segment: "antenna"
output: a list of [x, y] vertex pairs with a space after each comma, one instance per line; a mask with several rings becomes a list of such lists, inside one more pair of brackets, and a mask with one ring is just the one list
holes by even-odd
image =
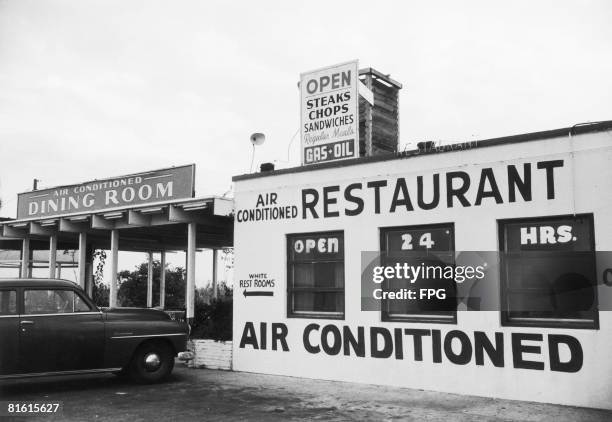
[[280, 160], [274, 160], [274, 162], [289, 163], [290, 161], [290, 149], [292, 144], [294, 140], [298, 134], [300, 130], [299, 128], [294, 134], [291, 139], [287, 148], [287, 159], [286, 161]]
[[252, 173], [255, 153], [255, 146], [258, 145], [262, 145], [265, 141], [265, 135], [262, 133], [255, 132], [257, 133], [253, 133], [250, 137], [250, 141], [253, 147], [251, 164], [249, 173]]

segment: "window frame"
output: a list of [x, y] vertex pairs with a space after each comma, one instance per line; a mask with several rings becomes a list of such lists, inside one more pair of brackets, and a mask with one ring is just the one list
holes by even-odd
[[[296, 233], [289, 233], [285, 235], [286, 247], [286, 265], [287, 277], [286, 290], [287, 318], [345, 320], [346, 310], [346, 269], [345, 265], [346, 261], [345, 238], [344, 230], [326, 230], [324, 231], [316, 231]], [[325, 234], [341, 236], [342, 242], [342, 259], [329, 259], [324, 261], [329, 262], [342, 262], [344, 276], [342, 282], [342, 288], [324, 288], [320, 289], [314, 288], [294, 288], [293, 271], [293, 264], [298, 263], [309, 263], [322, 262], [317, 260], [297, 261], [291, 260], [291, 239], [295, 237], [316, 236], [326, 235]], [[342, 312], [324, 312], [326, 311], [310, 312], [306, 311], [300, 312], [296, 312], [292, 310], [293, 300], [293, 293], [297, 291], [322, 291], [342, 293]]]
[[[593, 213], [582, 213], [578, 214], [562, 214], [542, 216], [497, 219], [498, 232], [500, 280], [500, 322], [503, 327], [559, 328], [568, 329], [580, 329], [599, 330], [600, 326], [599, 321], [599, 303], [597, 283], [597, 264], [595, 243], [594, 217]], [[547, 221], [556, 218], [564, 218], [568, 219], [575, 218], [585, 218], [589, 225], [590, 245], [593, 256], [593, 263], [592, 274], [595, 285], [593, 286], [595, 306], [593, 311], [594, 315], [592, 320], [569, 319], [559, 318], [527, 317], [513, 318], [509, 316], [507, 293], [508, 283], [505, 258], [506, 252], [506, 231], [505, 229], [507, 224], [527, 222], [537, 222]]]
[[[457, 302], [451, 318], [442, 318], [429, 315], [420, 316], [417, 314], [404, 314], [404, 316], [397, 314], [390, 315], [385, 309], [386, 299], [381, 299], [380, 317], [382, 322], [402, 322], [436, 324], [442, 324], [457, 325]], [[379, 227], [379, 234], [380, 250], [379, 265], [383, 266], [382, 257], [382, 253], [386, 251], [386, 234], [391, 231], [435, 229], [451, 229], [451, 235], [452, 253], [455, 254], [455, 226], [454, 222], [445, 222], [441, 223], [394, 226], [389, 226]]]

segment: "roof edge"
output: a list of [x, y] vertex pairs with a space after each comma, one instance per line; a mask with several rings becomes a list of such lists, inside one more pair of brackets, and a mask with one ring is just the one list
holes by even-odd
[[459, 151], [467, 149], [481, 148], [509, 144], [549, 139], [566, 136], [605, 131], [612, 129], [612, 120], [595, 122], [581, 123], [568, 127], [544, 131], [534, 132], [495, 138], [442, 145], [428, 150], [421, 150], [417, 149], [366, 157], [362, 157], [333, 162], [322, 163], [306, 166], [300, 166], [260, 173], [245, 174], [233, 176], [232, 181], [241, 181], [273, 176], [342, 167], [386, 161], [439, 153]]
[[[40, 216], [28, 218], [16, 219], [4, 217], [0, 218], [0, 228], [5, 224], [11, 225], [17, 223], [36, 222], [43, 220], [54, 220], [64, 218], [70, 218], [83, 216], [96, 215], [112, 212], [136, 211], [143, 209], [155, 207], [172, 206], [187, 204], [195, 202], [207, 201], [213, 203], [214, 207], [214, 201], [217, 200], [231, 201], [231, 198], [224, 198], [217, 195], [212, 196], [176, 199], [149, 203], [145, 203], [130, 205], [116, 207], [98, 210], [92, 210], [74, 213], [48, 216]], [[0, 237], [2, 237], [2, 233], [0, 233]]]

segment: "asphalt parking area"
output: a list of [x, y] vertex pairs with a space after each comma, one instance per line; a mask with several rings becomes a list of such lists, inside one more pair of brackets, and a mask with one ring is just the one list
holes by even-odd
[[0, 387], [0, 400], [41, 401], [63, 401], [63, 414], [54, 416], [12, 418], [13, 420], [124, 421], [185, 421], [196, 420], [215, 421], [260, 420], [278, 421], [297, 420], [325, 420], [342, 421], [346, 420], [471, 421], [477, 420], [496, 421], [612, 421], [612, 412], [608, 411], [503, 400], [499, 400], [398, 388], [245, 373], [192, 369], [177, 364], [172, 376], [166, 383], [154, 385], [137, 385], [111, 375], [62, 377], [1, 382]]

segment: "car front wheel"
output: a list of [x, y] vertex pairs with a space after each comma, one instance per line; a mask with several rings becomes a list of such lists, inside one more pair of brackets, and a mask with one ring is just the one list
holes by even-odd
[[142, 383], [155, 383], [163, 380], [172, 372], [174, 365], [174, 356], [172, 351], [168, 345], [158, 342], [146, 343], [139, 347], [136, 351], [130, 366], [130, 375], [136, 381]]

